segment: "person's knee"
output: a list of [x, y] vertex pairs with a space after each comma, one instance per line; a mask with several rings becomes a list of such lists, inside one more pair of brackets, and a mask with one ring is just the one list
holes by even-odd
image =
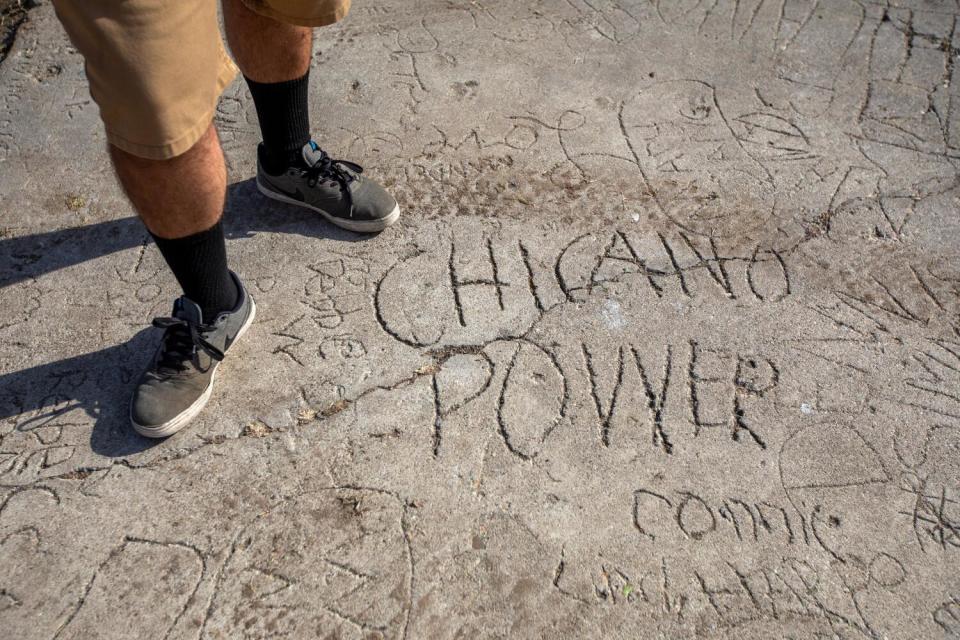
[[215, 128], [211, 125], [194, 145], [185, 152], [171, 158], [160, 160], [145, 158], [130, 153], [114, 145], [109, 145], [109, 152], [119, 181], [134, 207], [151, 232], [159, 237], [170, 238], [183, 237], [206, 229], [216, 223], [222, 213], [226, 183], [226, 169]]

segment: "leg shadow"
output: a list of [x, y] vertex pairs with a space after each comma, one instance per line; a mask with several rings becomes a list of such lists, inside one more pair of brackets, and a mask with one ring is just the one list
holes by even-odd
[[[121, 251], [134, 248], [150, 241], [150, 237], [143, 225], [135, 216], [83, 226], [9, 238], [0, 238], [0, 290], [11, 285]], [[354, 243], [368, 237], [343, 230], [327, 222], [319, 215], [305, 209], [277, 202], [263, 197], [256, 188], [253, 178], [231, 184], [228, 188], [224, 219], [225, 232], [228, 239], [246, 238], [265, 231], [288, 233], [314, 238], [326, 238]]]
[[55, 450], [79, 445], [89, 437], [89, 447], [97, 454], [110, 457], [120, 457], [145, 451], [158, 442], [137, 435], [130, 426], [128, 409], [132, 388], [157, 344], [160, 332], [145, 328], [126, 342], [98, 351], [1, 375], [0, 380], [0, 421], [13, 417], [13, 429], [2, 438], [3, 454], [30, 455], [38, 451]]

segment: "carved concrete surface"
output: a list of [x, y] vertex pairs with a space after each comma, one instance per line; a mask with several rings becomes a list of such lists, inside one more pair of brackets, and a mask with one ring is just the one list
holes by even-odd
[[689, 0], [357, 1], [349, 20], [319, 33], [311, 91], [316, 138], [336, 156], [356, 160], [394, 189], [406, 213], [401, 224], [371, 239], [340, 232], [307, 214], [260, 199], [253, 185], [254, 109], [241, 83], [227, 90], [217, 116], [232, 179], [226, 222], [232, 261], [259, 303], [259, 319], [224, 364], [212, 402], [192, 428], [158, 444], [134, 437], [125, 418], [131, 385], [159, 339], [149, 318], [167, 314], [178, 289], [112, 178], [79, 58], [66, 41], [47, 1], [32, 10], [0, 72], [0, 634], [12, 638], [605, 638], [960, 638], [960, 108], [958, 3], [950, 1]]

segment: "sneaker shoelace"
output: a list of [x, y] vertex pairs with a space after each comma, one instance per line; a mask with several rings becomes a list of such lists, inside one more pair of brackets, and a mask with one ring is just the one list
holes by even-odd
[[158, 362], [158, 370], [163, 373], [176, 373], [186, 370], [186, 362], [192, 359], [198, 348], [202, 349], [212, 358], [217, 361], [223, 360], [225, 354], [219, 349], [204, 339], [200, 332], [209, 329], [176, 317], [158, 317], [152, 321], [153, 326], [165, 330], [163, 345]]
[[345, 160], [333, 159], [324, 151], [320, 149], [320, 155], [313, 165], [306, 169], [305, 174], [308, 179], [308, 186], [313, 187], [322, 179], [329, 179], [339, 184], [342, 192], [346, 194], [349, 206], [350, 217], [353, 217], [353, 203], [349, 185], [353, 181], [363, 172], [363, 168], [358, 164]]

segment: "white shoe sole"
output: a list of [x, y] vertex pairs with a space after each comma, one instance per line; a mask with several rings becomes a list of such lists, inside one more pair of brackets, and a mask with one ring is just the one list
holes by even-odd
[[[213, 369], [208, 385], [203, 394], [186, 409], [170, 420], [160, 425], [150, 426], [140, 425], [131, 417], [131, 423], [135, 431], [142, 436], [150, 438], [167, 438], [188, 425], [204, 408], [212, 395], [217, 369], [221, 362], [215, 360], [212, 365]], [[241, 327], [231, 345], [236, 344], [251, 326], [256, 315], [256, 304], [251, 297], [251, 311], [246, 322]]]
[[342, 228], [359, 233], [373, 233], [378, 232], [395, 223], [400, 218], [400, 208], [398, 203], [387, 216], [378, 220], [368, 221], [355, 221], [336, 217], [319, 208], [271, 190], [263, 185], [258, 176], [256, 182], [258, 190], [265, 196], [274, 200], [307, 208], [321, 214], [328, 222]]

